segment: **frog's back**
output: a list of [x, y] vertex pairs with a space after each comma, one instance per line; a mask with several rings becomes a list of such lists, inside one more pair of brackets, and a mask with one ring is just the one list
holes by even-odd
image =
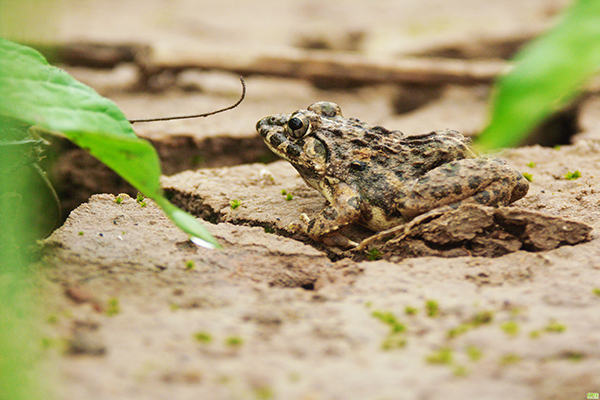
[[368, 129], [353, 132], [353, 135], [336, 147], [336, 158], [344, 164], [348, 164], [344, 170], [363, 172], [354, 176], [358, 177], [371, 178], [375, 175], [383, 173], [387, 175], [391, 172], [401, 181], [418, 178], [431, 170], [451, 161], [467, 158], [472, 158], [476, 156], [469, 146], [470, 140], [458, 132], [450, 130], [435, 131], [421, 135], [407, 136], [398, 131], [391, 131], [378, 126], [373, 126]]

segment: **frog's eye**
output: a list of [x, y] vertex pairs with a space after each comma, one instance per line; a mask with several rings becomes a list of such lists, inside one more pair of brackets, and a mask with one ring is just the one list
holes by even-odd
[[287, 131], [290, 136], [297, 139], [302, 137], [308, 134], [310, 130], [310, 124], [307, 118], [302, 115], [291, 117], [287, 124]]

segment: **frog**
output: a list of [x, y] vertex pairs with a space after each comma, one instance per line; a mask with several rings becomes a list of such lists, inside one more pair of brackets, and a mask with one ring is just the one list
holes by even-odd
[[315, 189], [324, 196], [328, 204], [320, 213], [312, 218], [303, 213], [296, 227], [311, 239], [329, 246], [350, 248], [358, 245], [340, 232], [351, 224], [361, 225], [372, 231], [379, 232], [406, 224], [418, 216], [444, 208], [457, 208], [462, 205], [472, 203], [493, 207], [506, 206], [524, 197], [530, 185], [520, 172], [505, 161], [495, 156], [481, 156], [475, 151], [469, 138], [452, 129], [435, 130], [425, 134], [407, 135], [397, 130], [390, 130], [378, 125], [372, 125], [355, 118], [345, 118], [338, 104], [327, 101], [320, 101], [288, 114], [275, 114], [259, 119], [255, 128], [269, 149], [294, 167], [307, 185]]

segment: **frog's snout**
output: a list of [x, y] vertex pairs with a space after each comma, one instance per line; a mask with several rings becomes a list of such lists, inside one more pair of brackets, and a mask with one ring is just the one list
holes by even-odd
[[276, 115], [273, 115], [265, 117], [259, 120], [256, 125], [256, 130], [261, 136], [265, 137], [268, 132], [274, 127], [283, 127], [287, 123], [288, 117], [286, 114], [280, 114]]

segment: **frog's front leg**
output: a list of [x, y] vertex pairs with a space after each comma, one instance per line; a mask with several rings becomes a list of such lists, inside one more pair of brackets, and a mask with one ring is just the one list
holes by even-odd
[[339, 233], [338, 231], [348, 225], [356, 222], [360, 219], [361, 213], [361, 198], [357, 192], [347, 185], [337, 185], [333, 193], [329, 196], [333, 201], [321, 213], [311, 220], [303, 213], [301, 217], [303, 223], [300, 228], [312, 239], [317, 241], [321, 241], [330, 246], [355, 247], [357, 244]]

